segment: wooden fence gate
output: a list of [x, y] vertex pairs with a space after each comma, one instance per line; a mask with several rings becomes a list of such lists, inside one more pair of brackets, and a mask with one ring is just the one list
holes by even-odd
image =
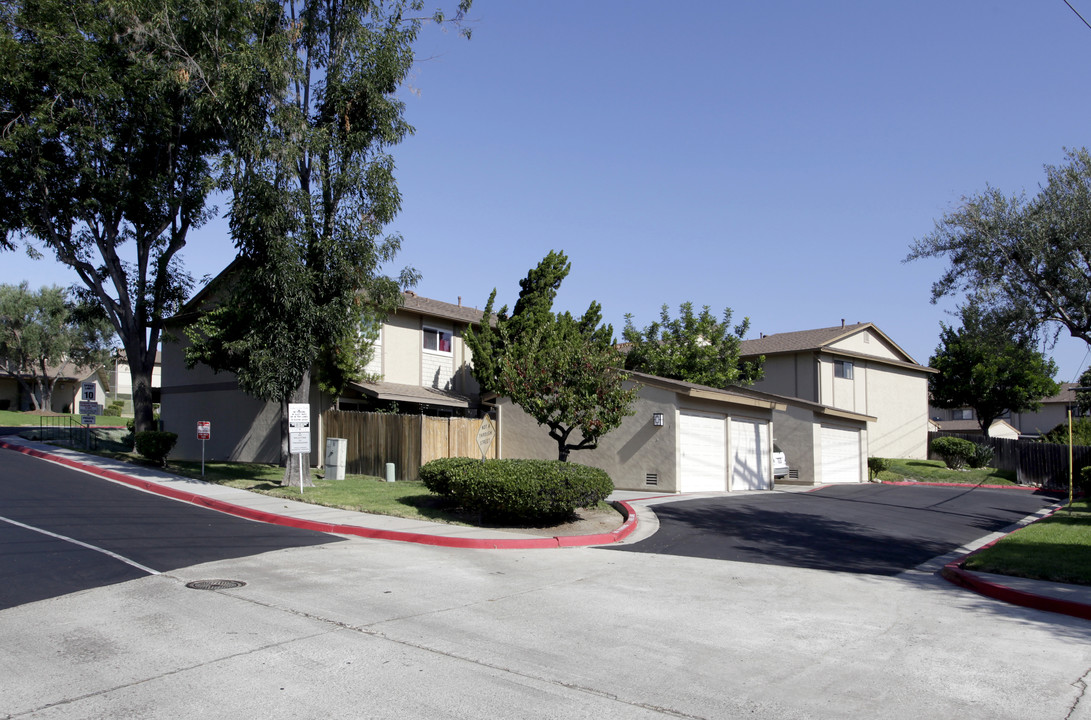
[[[386, 463], [394, 463], [396, 480], [418, 480], [420, 465], [434, 459], [449, 457], [481, 457], [475, 438], [483, 421], [479, 419], [342, 411], [330, 409], [322, 414], [322, 436], [320, 448], [324, 451], [326, 438], [343, 438], [347, 440], [346, 455], [346, 473], [385, 477]], [[493, 442], [487, 457], [496, 458], [497, 443]]]

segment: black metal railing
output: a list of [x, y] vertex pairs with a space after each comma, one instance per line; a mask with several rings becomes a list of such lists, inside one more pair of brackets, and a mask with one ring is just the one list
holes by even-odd
[[56, 416], [41, 416], [39, 424], [39, 439], [46, 442], [54, 442], [75, 448], [80, 447], [87, 449], [97, 450], [99, 438], [91, 426], [82, 424], [79, 420], [69, 415], [58, 415]]

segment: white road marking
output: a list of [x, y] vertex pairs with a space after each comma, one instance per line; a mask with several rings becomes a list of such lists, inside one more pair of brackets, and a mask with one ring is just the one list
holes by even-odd
[[150, 574], [157, 575], [161, 573], [120, 555], [105, 549], [62, 535], [16, 521], [2, 516], [0, 516], [0, 520], [19, 527], [36, 532], [58, 539], [69, 542], [88, 549], [104, 554]]

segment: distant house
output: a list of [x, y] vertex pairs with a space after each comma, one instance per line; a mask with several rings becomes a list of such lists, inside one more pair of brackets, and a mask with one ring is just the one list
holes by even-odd
[[[466, 328], [483, 317], [481, 310], [429, 299], [408, 292], [403, 295], [403, 304], [380, 324], [373, 357], [366, 370], [382, 380], [354, 384], [340, 397], [331, 396], [311, 388], [312, 458], [317, 458], [321, 436], [320, 415], [327, 409], [392, 411], [417, 414], [477, 416], [480, 403], [478, 386], [470, 371], [470, 353], [463, 340]], [[211, 437], [206, 443], [206, 456], [222, 460], [277, 463], [281, 461], [281, 405], [262, 401], [242, 393], [232, 372], [215, 373], [203, 364], [188, 370], [183, 357], [188, 341], [183, 328], [194, 319], [215, 286], [215, 280], [167, 323], [169, 340], [164, 340], [162, 355], [161, 415], [164, 428], [180, 435], [172, 456], [182, 459], [201, 458], [202, 448], [195, 431], [198, 421], [211, 422]]]
[[[49, 410], [56, 413], [78, 413], [82, 386], [86, 382], [96, 383], [96, 399], [101, 405], [105, 396], [106, 374], [103, 368], [75, 367], [69, 363], [64, 365], [47, 368], [49, 376], [57, 379], [53, 389]], [[16, 377], [0, 372], [0, 410], [27, 411], [34, 409], [33, 400]], [[34, 388], [34, 379], [30, 376], [23, 376], [25, 380]]]
[[[947, 420], [937, 419], [934, 414], [930, 421], [931, 429], [937, 431], [951, 432], [965, 435], [982, 436], [980, 425], [976, 419], [961, 419]], [[997, 419], [990, 425], [989, 436], [994, 438], [1017, 439], [1021, 436], [1019, 430], [1004, 419]]]
[[823, 406], [873, 418], [868, 424], [869, 452], [871, 456], [924, 459], [927, 455], [929, 413], [927, 379], [934, 370], [918, 363], [872, 322], [817, 329], [768, 335], [741, 342], [741, 358], [746, 361], [765, 356], [764, 378], [752, 386], [757, 390], [800, 399]]
[[[1061, 388], [1057, 394], [1041, 399], [1042, 406], [1039, 410], [1020, 413], [1007, 412], [1000, 419], [1006, 425], [1014, 430], [1017, 436], [1034, 437], [1048, 432], [1058, 425], [1067, 422], [1068, 413], [1071, 409], [1073, 417], [1080, 416], [1076, 401], [1075, 389], [1079, 387], [1079, 383], [1061, 383]], [[929, 407], [929, 415], [941, 430], [956, 432], [963, 432], [955, 429], [957, 423], [965, 423], [967, 427], [974, 426], [969, 432], [980, 432], [974, 409], [967, 407], [952, 409]], [[1001, 428], [1002, 435], [994, 435], [990, 427], [990, 435], [997, 437], [1009, 437], [1010, 431]]]

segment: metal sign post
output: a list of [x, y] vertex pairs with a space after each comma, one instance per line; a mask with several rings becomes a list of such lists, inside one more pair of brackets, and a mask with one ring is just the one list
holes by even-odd
[[198, 421], [197, 426], [197, 435], [202, 444], [202, 454], [201, 477], [205, 476], [205, 442], [210, 439], [210, 421]]
[[306, 403], [289, 403], [288, 408], [289, 436], [289, 454], [300, 454], [300, 490], [302, 496], [304, 484], [303, 455], [309, 454], [311, 447], [310, 422], [310, 406]]

